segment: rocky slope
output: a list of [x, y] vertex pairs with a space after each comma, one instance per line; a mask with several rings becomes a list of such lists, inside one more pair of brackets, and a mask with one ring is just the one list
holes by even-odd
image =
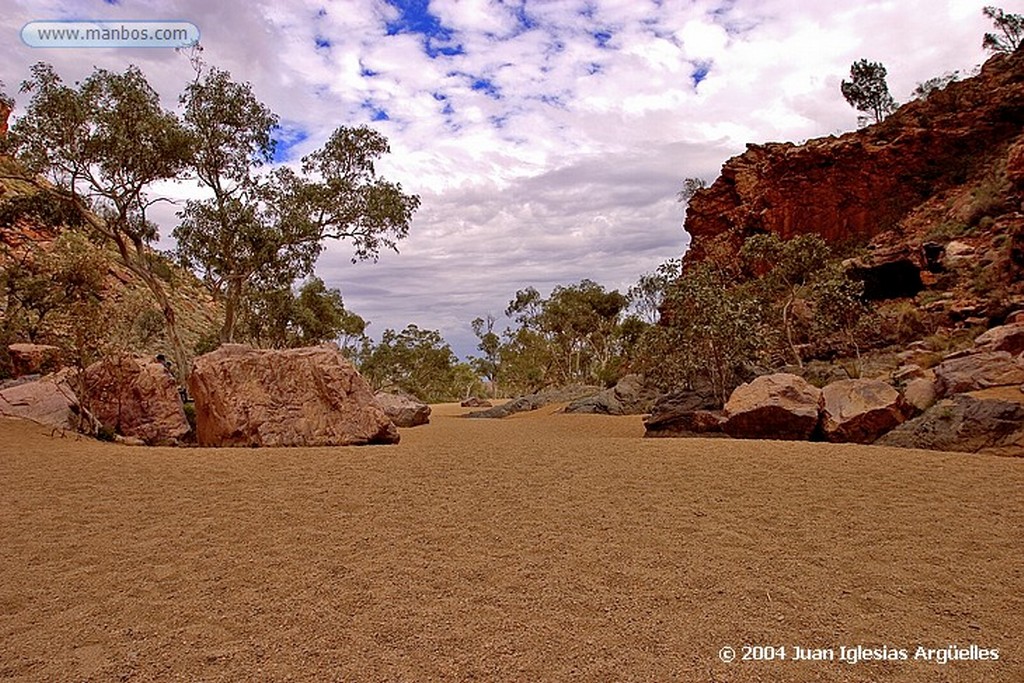
[[[163, 319], [144, 283], [121, 263], [113, 246], [98, 244], [97, 248], [104, 268], [98, 313], [88, 323], [97, 325], [107, 348], [91, 350], [106, 352], [169, 353], [169, 346], [164, 338]], [[9, 221], [4, 209], [14, 202], [34, 197], [45, 191], [11, 157], [0, 155], [0, 214], [4, 214], [4, 220], [0, 221], [0, 275], [8, 275], [16, 264], [30, 263], [52, 250], [60, 235], [68, 229], [57, 212], [47, 213], [46, 218], [21, 216]], [[216, 331], [216, 322], [221, 315], [219, 307], [194, 275], [176, 266], [158, 254], [154, 254], [154, 269], [164, 282], [175, 307], [183, 340], [191, 353]], [[58, 308], [48, 314], [34, 341], [57, 345], [66, 351], [65, 361], [71, 361], [82, 345], [83, 321]], [[17, 325], [6, 319], [14, 304], [12, 295], [5, 283], [0, 299], [0, 378], [12, 371], [6, 353], [8, 343], [26, 341]], [[0, 277], [0, 282], [6, 283], [7, 277]]]
[[[1024, 51], [1009, 55], [997, 55], [990, 59], [976, 76], [906, 104], [881, 124], [843, 135], [815, 139], [799, 146], [791, 143], [750, 144], [747, 151], [725, 162], [720, 177], [709, 187], [697, 193], [689, 204], [685, 228], [693, 238], [686, 260], [702, 260], [733, 251], [742, 237], [759, 232], [772, 232], [786, 238], [805, 233], [818, 233], [832, 243], [866, 242], [886, 231], [910, 228], [916, 211], [926, 204], [940, 204], [954, 220], [975, 224], [994, 211], [999, 211], [1009, 189], [1007, 172], [1021, 174], [1022, 155], [1009, 153], [1023, 139], [1021, 123], [1024, 118]], [[978, 200], [965, 207], [964, 189]], [[1012, 158], [1015, 166], [1007, 169], [1007, 161]]]
[[800, 145], [789, 143], [754, 144], [725, 163], [718, 180], [692, 197], [684, 226], [692, 239], [683, 263], [713, 262], [730, 265], [745, 237], [766, 231], [787, 238], [811, 232], [857, 257], [848, 262], [853, 274], [864, 280], [868, 299], [907, 299], [926, 320], [929, 332], [944, 326], [988, 326], [1001, 323], [1007, 314], [1024, 304], [1024, 216], [1021, 212], [1024, 177], [1024, 50], [992, 57], [975, 76], [907, 104], [883, 122], [855, 132], [812, 140]]

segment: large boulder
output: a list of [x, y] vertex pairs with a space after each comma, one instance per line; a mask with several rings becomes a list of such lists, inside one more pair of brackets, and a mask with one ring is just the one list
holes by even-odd
[[1013, 323], [992, 328], [975, 338], [975, 346], [981, 350], [990, 351], [1004, 351], [1015, 355], [1024, 352], [1024, 323]]
[[125, 355], [102, 359], [88, 366], [84, 373], [84, 403], [103, 426], [124, 437], [135, 437], [150, 445], [168, 445], [177, 443], [190, 432], [176, 380], [164, 364], [155, 359]]
[[565, 413], [585, 413], [615, 415], [634, 415], [648, 413], [656, 397], [654, 390], [646, 387], [642, 378], [638, 375], [630, 374], [621, 378], [615, 386], [604, 390], [594, 395], [576, 400], [569, 404], [565, 409]]
[[94, 434], [96, 425], [94, 421], [82, 407], [74, 389], [74, 372], [68, 368], [30, 382], [21, 383], [0, 390], [0, 416], [30, 420], [39, 424], [56, 429], [82, 431], [83, 433]]
[[229, 344], [195, 359], [188, 383], [195, 401], [198, 443], [208, 446], [326, 446], [399, 443], [398, 430], [375, 400], [371, 388], [335, 345], [281, 350], [259, 350], [243, 345]]
[[1014, 402], [960, 394], [939, 402], [920, 416], [901, 425], [876, 441], [876, 445], [949, 451], [1005, 455], [1024, 456], [1024, 405]]
[[1024, 365], [1007, 351], [986, 351], [947, 359], [934, 368], [937, 396], [942, 398], [956, 394], [999, 386], [1007, 386], [1024, 382]]
[[820, 409], [822, 433], [827, 441], [869, 444], [906, 420], [911, 410], [897, 390], [885, 382], [877, 379], [848, 379], [832, 383], [822, 388]]
[[14, 376], [18, 377], [35, 374], [39, 374], [57, 370], [62, 363], [62, 352], [59, 347], [50, 345], [29, 343], [17, 343], [8, 345], [8, 351]]
[[752, 381], [736, 388], [725, 405], [724, 412], [726, 420], [722, 427], [725, 433], [734, 438], [793, 440], [809, 440], [814, 433], [819, 421], [819, 406], [821, 391], [799, 376], [784, 373], [759, 376]]
[[413, 398], [406, 395], [383, 392], [376, 392], [375, 397], [376, 401], [395, 425], [401, 428], [409, 428], [429, 423], [429, 417], [431, 413], [431, 407]]

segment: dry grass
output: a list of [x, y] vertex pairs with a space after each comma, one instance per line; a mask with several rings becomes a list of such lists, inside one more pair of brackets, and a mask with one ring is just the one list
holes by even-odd
[[[458, 419], [459, 407], [443, 406], [429, 426], [404, 431], [399, 447], [239, 450], [139, 449], [49, 437], [36, 426], [0, 421], [0, 681], [278, 681], [576, 680], [587, 681], [1024, 681], [1024, 460], [832, 445], [718, 440], [643, 440], [640, 419], [558, 415], [549, 409], [500, 421]], [[1001, 651], [998, 663], [721, 663], [717, 650], [746, 643], [812, 647], [977, 645]]]

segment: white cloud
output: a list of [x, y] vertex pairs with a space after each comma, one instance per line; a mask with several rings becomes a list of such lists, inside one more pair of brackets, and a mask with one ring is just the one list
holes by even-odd
[[[461, 354], [473, 350], [468, 321], [484, 313], [500, 314], [516, 290], [532, 284], [543, 291], [587, 277], [620, 289], [685, 248], [681, 209], [673, 198], [683, 177], [713, 178], [722, 162], [749, 142], [802, 139], [852, 128], [857, 118], [837, 89], [853, 61], [862, 57], [885, 62], [893, 95], [904, 100], [916, 83], [949, 70], [965, 71], [983, 60], [981, 37], [988, 27], [980, 11], [984, 1], [870, 0], [854, 4], [832, 0], [544, 0], [431, 0], [430, 9], [451, 37], [429, 41], [415, 31], [386, 35], [402, 15], [384, 0], [271, 1], [146, 0], [114, 6], [75, 0], [9, 0], [0, 19], [0, 29], [14, 37], [29, 20], [58, 18], [185, 19], [201, 27], [206, 60], [253, 84], [255, 91], [281, 118], [309, 134], [293, 151], [300, 156], [316, 148], [336, 126], [368, 123], [375, 108], [390, 119], [373, 123], [390, 139], [393, 153], [379, 168], [424, 199], [400, 255], [385, 254], [379, 263], [351, 265], [345, 245], [331, 245], [317, 268], [330, 285], [340, 287], [349, 306], [374, 322], [371, 331], [413, 323], [441, 330]], [[118, 69], [130, 62], [140, 64], [169, 107], [191, 74], [184, 57], [163, 50], [34, 50], [11, 39], [0, 44], [0, 78], [13, 90], [36, 60], [51, 61], [69, 82], [86, 76], [93, 66]], [[173, 229], [173, 209], [159, 209], [164, 235]], [[180, 186], [163, 188], [168, 195], [187, 196], [194, 190]], [[698, 69], [708, 71], [698, 86], [691, 77]], [[443, 50], [434, 60], [425, 50]]]

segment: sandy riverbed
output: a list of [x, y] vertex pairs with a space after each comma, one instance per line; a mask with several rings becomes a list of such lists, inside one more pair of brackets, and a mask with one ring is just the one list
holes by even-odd
[[[643, 440], [640, 418], [559, 415], [549, 409], [500, 421], [460, 419], [458, 406], [438, 406], [431, 425], [406, 431], [396, 447], [239, 450], [133, 448], [51, 436], [42, 427], [0, 420], [0, 681], [437, 681], [1023, 681], [1024, 662], [1024, 460], [838, 445], [718, 440]], [[884, 663], [794, 662], [795, 646], [831, 649], [838, 660], [843, 645], [907, 650], [910, 661]], [[915, 662], [916, 647], [945, 648], [950, 645], [998, 649], [999, 661]], [[724, 663], [719, 650], [748, 644], [786, 646], [787, 661]]]

